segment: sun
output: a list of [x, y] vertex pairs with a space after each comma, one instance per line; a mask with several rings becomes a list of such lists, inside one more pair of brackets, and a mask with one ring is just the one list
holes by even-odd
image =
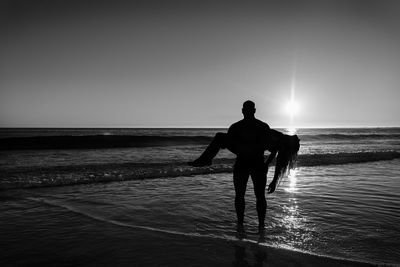
[[287, 102], [286, 107], [286, 111], [290, 116], [290, 118], [293, 118], [298, 115], [299, 111], [299, 107], [298, 103], [293, 100], [289, 100], [291, 101]]

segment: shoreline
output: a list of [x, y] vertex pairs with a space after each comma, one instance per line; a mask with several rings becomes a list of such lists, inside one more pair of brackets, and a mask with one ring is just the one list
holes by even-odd
[[[161, 179], [157, 181], [108, 184], [110, 185], [66, 187], [32, 190], [7, 191], [0, 198], [3, 207], [0, 212], [0, 234], [3, 239], [0, 244], [6, 248], [4, 255], [0, 255], [0, 262], [5, 262], [12, 266], [27, 266], [32, 260], [40, 265], [54, 266], [54, 260], [62, 259], [75, 261], [70, 266], [94, 266], [98, 265], [131, 266], [138, 262], [137, 266], [233, 266], [256, 266], [257, 260], [267, 261], [268, 266], [370, 266], [377, 265], [396, 266], [398, 260], [394, 257], [386, 258], [384, 248], [370, 254], [359, 254], [360, 250], [353, 250], [351, 244], [344, 246], [335, 240], [338, 235], [330, 235], [325, 244], [320, 242], [319, 234], [312, 237], [317, 237], [315, 245], [309, 246], [307, 235], [304, 240], [301, 234], [295, 234], [300, 238], [293, 248], [285, 246], [292, 243], [290, 238], [280, 243], [276, 238], [283, 235], [280, 231], [274, 232], [273, 228], [279, 229], [279, 224], [266, 231], [266, 240], [257, 245], [258, 235], [253, 223], [249, 221], [246, 239], [238, 240], [233, 222], [229, 218], [222, 216], [215, 225], [223, 231], [196, 231], [192, 222], [198, 222], [190, 219], [180, 220], [179, 213], [172, 212], [175, 217], [164, 217], [156, 212], [159, 207], [174, 208], [178, 200], [183, 204], [176, 209], [186, 208], [186, 198], [199, 184], [196, 178], [184, 177], [181, 182]], [[291, 215], [276, 208], [278, 199], [271, 199], [273, 214]], [[208, 186], [203, 189], [207, 192], [214, 184], [215, 177], [205, 177], [204, 181]], [[181, 198], [175, 195], [183, 181], [188, 190]], [[163, 197], [176, 196], [176, 201], [172, 201], [169, 205], [163, 206]], [[222, 174], [223, 179], [216, 179], [226, 186], [230, 185], [230, 178]], [[324, 237], [329, 231], [328, 226], [316, 232]], [[299, 205], [305, 205], [304, 199], [298, 194]], [[168, 185], [173, 189], [169, 194], [164, 194], [169, 187], [162, 189]], [[148, 200], [157, 201], [150, 206], [145, 204]], [[350, 230], [362, 226], [355, 222]], [[155, 207], [152, 216], [144, 216]], [[200, 222], [203, 216], [201, 212], [196, 215]], [[114, 208], [128, 206], [114, 213]], [[153, 186], [161, 186], [159, 191], [153, 190]], [[144, 197], [143, 201], [136, 202], [137, 197]], [[103, 201], [103, 197], [107, 198], [112, 195], [111, 200]], [[90, 264], [84, 259], [87, 255], [90, 259]], [[176, 260], [181, 258], [190, 259], [186, 261]], [[177, 222], [170, 224], [169, 219]], [[193, 198], [198, 200], [201, 194]], [[147, 255], [153, 255], [158, 261]], [[331, 245], [337, 249], [330, 250]], [[371, 243], [370, 249], [375, 249]], [[158, 194], [160, 199], [154, 198]], [[289, 203], [284, 201], [284, 206]], [[348, 235], [346, 230], [344, 237]]]
[[[155, 229], [121, 223], [88, 216], [60, 207], [37, 201], [30, 201], [28, 205], [35, 211], [24, 214], [22, 218], [12, 213], [3, 214], [1, 220], [13, 221], [14, 224], [0, 230], [3, 237], [0, 241], [1, 246], [7, 248], [0, 257], [3, 266], [29, 266], [37, 264], [41, 266], [165, 266], [291, 266], [376, 266], [379, 263], [371, 263], [314, 254], [283, 248], [274, 247], [246, 239], [240, 240], [233, 237], [215, 236], [204, 236], [193, 234], [176, 232], [160, 229]], [[42, 218], [37, 220], [38, 215]]]

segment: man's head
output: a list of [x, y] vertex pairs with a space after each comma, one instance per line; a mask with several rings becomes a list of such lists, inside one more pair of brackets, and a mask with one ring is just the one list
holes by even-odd
[[255, 103], [252, 101], [248, 100], [243, 103], [243, 105], [242, 112], [244, 116], [244, 118], [253, 118], [256, 110], [255, 107]]

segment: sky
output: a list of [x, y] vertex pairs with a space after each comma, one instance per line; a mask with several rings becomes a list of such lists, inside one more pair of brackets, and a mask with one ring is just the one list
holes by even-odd
[[[226, 127], [242, 118], [241, 105], [246, 99], [256, 102], [256, 117], [266, 122], [272, 127], [331, 127], [400, 126], [400, 2], [380, 0], [334, 1], [205, 1], [137, 1], [41, 0], [19, 1], [0, 1], [0, 127]], [[291, 116], [285, 108], [292, 98], [297, 104], [299, 110]]]

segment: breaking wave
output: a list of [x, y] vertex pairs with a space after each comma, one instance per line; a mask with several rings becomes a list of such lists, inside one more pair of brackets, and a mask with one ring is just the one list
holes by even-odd
[[[185, 162], [171, 163], [121, 163], [90, 165], [83, 165], [65, 166], [42, 168], [19, 168], [2, 171], [0, 182], [0, 189], [24, 188], [35, 187], [55, 186], [116, 181], [134, 180], [171, 177], [232, 172], [233, 159], [222, 158], [214, 160], [213, 165], [200, 168], [189, 167]], [[317, 166], [358, 163], [386, 160], [391, 160], [400, 158], [400, 152], [388, 151], [386, 152], [370, 152], [348, 153], [324, 154], [307, 154], [299, 155], [297, 166]]]
[[118, 135], [91, 135], [89, 136], [38, 136], [34, 137], [6, 138], [0, 139], [0, 150], [45, 149], [83, 149], [106, 148], [137, 147], [147, 147], [168, 146], [202, 144], [208, 144], [212, 139], [212, 137], [202, 136], [140, 136]]
[[[57, 136], [40, 136], [22, 137], [0, 138], [0, 150], [14, 150], [37, 149], [85, 149], [108, 148], [137, 147], [153, 147], [166, 146], [189, 145], [204, 145], [209, 144], [213, 137], [211, 136], [176, 136], [128, 135], [106, 135], [95, 135], [73, 136], [69, 135]], [[369, 140], [373, 141], [384, 140], [391, 140], [400, 141], [400, 134], [396, 133], [388, 134], [319, 134], [313, 135], [311, 134], [299, 135], [300, 141], [317, 141], [321, 142], [325, 141], [329, 142], [334, 141], [358, 141]]]

